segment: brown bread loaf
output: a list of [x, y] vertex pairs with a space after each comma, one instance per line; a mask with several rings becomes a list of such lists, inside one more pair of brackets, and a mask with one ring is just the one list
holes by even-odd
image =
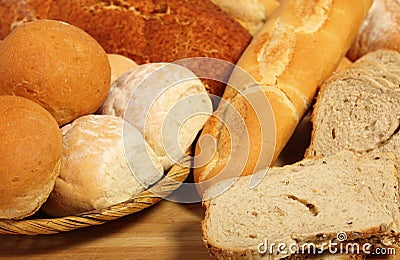
[[[132, 59], [139, 64], [154, 62], [169, 62], [192, 57], [212, 57], [236, 63], [245, 48], [251, 40], [251, 35], [237, 22], [230, 16], [208, 0], [129, 0], [125, 1], [85, 0], [70, 1], [66, 0], [51, 1], [47, 0], [6, 0], [0, 2], [0, 15], [1, 19], [0, 34], [0, 39], [4, 38], [11, 30], [15, 26], [25, 21], [45, 18], [65, 21], [86, 31], [96, 39], [108, 53], [120, 54]], [[207, 81], [208, 92], [217, 95], [222, 95], [224, 88], [224, 84]], [[210, 72], [214, 73], [220, 78], [228, 79], [231, 70], [225, 68], [210, 68]]]

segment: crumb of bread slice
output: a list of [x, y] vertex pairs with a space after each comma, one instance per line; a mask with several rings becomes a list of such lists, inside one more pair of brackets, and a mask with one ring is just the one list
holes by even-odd
[[209, 199], [203, 202], [206, 211], [206, 216], [202, 223], [204, 241], [212, 255], [221, 259], [234, 259], [238, 258], [249, 259], [281, 259], [287, 257], [300, 257], [286, 248], [286, 252], [279, 252], [275, 249], [271, 254], [260, 254], [257, 247], [267, 239], [269, 243], [291, 245], [295, 245], [299, 248], [312, 242], [318, 249], [335, 240], [340, 232], [345, 232], [348, 242], [355, 241], [374, 244], [383, 243], [390, 245], [399, 231], [398, 188], [397, 173], [393, 162], [394, 157], [391, 153], [359, 157], [348, 151], [343, 151], [333, 156], [306, 159], [293, 165], [271, 168], [260, 184], [252, 189], [248, 188], [251, 176], [240, 177], [225, 193], [220, 189], [226, 185], [215, 185], [206, 191]]

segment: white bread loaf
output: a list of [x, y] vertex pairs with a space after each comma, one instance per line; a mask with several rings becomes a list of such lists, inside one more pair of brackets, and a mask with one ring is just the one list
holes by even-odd
[[140, 132], [120, 118], [112, 116], [98, 115], [88, 115], [77, 119], [73, 123], [63, 127], [63, 152], [60, 173], [53, 191], [42, 208], [44, 212], [52, 216], [63, 216], [72, 215], [96, 209], [102, 209], [127, 200], [152, 185], [162, 177], [163, 169], [161, 163], [150, 147], [146, 144]]
[[204, 86], [194, 73], [182, 66], [168, 63], [151, 63], [137, 67], [123, 75], [112, 84], [109, 96], [104, 103], [101, 110], [101, 114], [114, 115], [123, 118], [141, 131], [148, 143], [163, 162], [164, 170], [168, 169], [184, 155], [193, 142], [212, 112], [212, 104]]
[[[212, 255], [219, 259], [298, 259], [302, 256], [292, 252], [297, 248], [301, 251], [303, 246], [312, 243], [316, 246], [317, 259], [328, 259], [318, 253], [328, 249], [329, 243], [338, 243], [329, 249], [339, 251], [340, 242], [358, 243], [360, 249], [358, 253], [362, 254], [363, 244], [368, 243], [372, 245], [384, 244], [390, 247], [397, 239], [400, 229], [400, 214], [398, 208], [398, 180], [392, 154], [382, 154], [378, 157], [367, 156], [359, 158], [350, 152], [345, 151], [329, 157], [305, 159], [293, 165], [271, 168], [260, 184], [253, 189], [249, 188], [250, 176], [242, 176], [226, 191], [222, 192], [220, 188], [227, 186], [222, 183], [213, 186], [207, 192], [207, 197], [211, 198], [203, 203], [206, 209], [205, 218], [202, 224], [204, 242]], [[261, 248], [261, 255], [258, 251], [260, 243], [264, 243], [266, 238], [269, 245], [264, 253], [265, 248]], [[337, 241], [337, 235], [344, 231], [348, 239]], [[286, 246], [278, 252], [278, 246], [281, 242]], [[342, 256], [338, 259], [351, 259]], [[276, 246], [270, 251], [272, 243]], [[341, 253], [346, 253], [345, 248]]]
[[334, 154], [343, 149], [350, 150], [360, 155], [374, 152], [392, 152], [400, 158], [399, 148], [400, 144], [399, 124], [400, 112], [400, 53], [392, 50], [379, 50], [365, 55], [347, 69], [336, 73], [324, 83], [318, 96], [312, 115], [313, 126], [311, 143], [304, 156], [325, 156]]
[[53, 188], [57, 177], [59, 173], [62, 150], [62, 141], [61, 134], [56, 121], [51, 114], [42, 107], [34, 102], [24, 98], [14, 96], [0, 95], [0, 206], [0, 219], [20, 219], [34, 214], [46, 200]]
[[[216, 144], [216, 151], [207, 157], [212, 159], [203, 166], [194, 169], [195, 178], [196, 182], [203, 182], [217, 176], [224, 168], [235, 176], [251, 174], [255, 171], [269, 166], [268, 156], [274, 161], [290, 138], [299, 122], [309, 108], [320, 84], [331, 75], [347, 51], [356, 35], [361, 24], [367, 13], [372, 1], [368, 0], [349, 1], [345, 0], [324, 0], [320, 1], [301, 0], [284, 2], [266, 23], [250, 44], [241, 57], [237, 64], [251, 75], [260, 86], [259, 96], [267, 96], [272, 108], [276, 127], [260, 123], [258, 118], [269, 111], [253, 111], [244, 94], [239, 94], [232, 86], [239, 87], [239, 91], [248, 92], [258, 87], [251, 87], [255, 82], [245, 82], [240, 77], [237, 69], [233, 71], [229, 81], [229, 85], [224, 93], [223, 98], [229, 103], [242, 115], [247, 127], [247, 133], [242, 133], [243, 139], [248, 133], [250, 143], [248, 160], [243, 170], [226, 169], [227, 162], [237, 160], [229, 157], [237, 152], [230, 145], [232, 139], [229, 135], [230, 130], [222, 126], [222, 121], [212, 116], [205, 126], [196, 148], [196, 155], [201, 153], [200, 145], [206, 146], [214, 146], [214, 142], [201, 144], [203, 136], [208, 135], [214, 137]], [[220, 115], [226, 114], [227, 106], [221, 104], [216, 113]], [[276, 133], [275, 144], [267, 138]]]
[[400, 51], [400, 0], [374, 0], [373, 4], [369, 12], [358, 33], [357, 39], [354, 42], [347, 55], [352, 61], [355, 61], [367, 53], [380, 49], [390, 49]]

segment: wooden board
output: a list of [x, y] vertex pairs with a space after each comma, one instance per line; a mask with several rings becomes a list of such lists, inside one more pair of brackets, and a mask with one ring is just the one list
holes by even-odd
[[168, 201], [162, 201], [154, 206], [141, 212], [101, 225], [53, 235], [26, 236], [4, 235], [0, 236], [0, 258], [19, 259], [33, 258], [38, 259], [158, 259], [211, 259], [202, 241], [200, 222], [204, 216], [204, 210], [199, 203], [193, 204], [180, 204]]

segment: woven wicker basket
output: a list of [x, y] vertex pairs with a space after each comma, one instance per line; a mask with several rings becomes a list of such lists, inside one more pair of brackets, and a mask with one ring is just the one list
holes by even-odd
[[17, 220], [0, 220], [0, 234], [21, 234], [28, 235], [51, 234], [59, 233], [96, 225], [100, 225], [113, 220], [138, 212], [155, 204], [178, 188], [190, 173], [190, 167], [182, 165], [190, 164], [186, 158], [184, 163], [174, 165], [166, 174], [167, 178], [162, 179], [149, 190], [145, 191], [130, 199], [122, 203], [117, 204], [105, 209], [91, 211], [76, 215], [57, 218], [41, 218]]

